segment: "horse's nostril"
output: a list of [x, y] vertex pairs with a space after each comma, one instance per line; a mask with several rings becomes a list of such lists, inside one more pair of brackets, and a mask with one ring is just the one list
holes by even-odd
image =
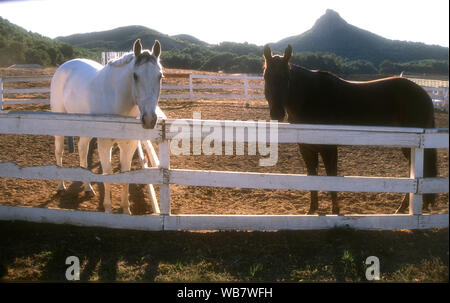
[[157, 115], [153, 113], [152, 114], [148, 114], [144, 113], [141, 118], [142, 124], [142, 126], [146, 129], [152, 129], [155, 127], [157, 120]]

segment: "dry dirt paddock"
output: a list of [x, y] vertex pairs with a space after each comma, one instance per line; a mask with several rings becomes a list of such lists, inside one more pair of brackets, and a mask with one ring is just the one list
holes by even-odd
[[[305, 214], [309, 206], [309, 192], [290, 190], [266, 190], [231, 188], [196, 187], [171, 185], [171, 209], [173, 214]], [[0, 204], [26, 206], [97, 211], [103, 211], [103, 185], [94, 183], [95, 197], [83, 194], [80, 182], [66, 182], [68, 190], [61, 194], [56, 194], [57, 181], [46, 181], [3, 178], [0, 182]], [[171, 156], [171, 168], [282, 173], [306, 173], [305, 165], [299, 154], [297, 144], [281, 144], [278, 149], [278, 163], [270, 168], [257, 165], [261, 155], [246, 156]], [[399, 149], [378, 147], [366, 147], [340, 146], [338, 150], [339, 156], [338, 168], [340, 176], [408, 177], [408, 163]], [[161, 100], [159, 105], [169, 118], [193, 118], [193, 112], [200, 112], [202, 119], [241, 120], [269, 120], [269, 114], [266, 100], [251, 100], [249, 108], [244, 108], [244, 100], [197, 100], [193, 104], [188, 100]], [[54, 164], [54, 141], [52, 136], [0, 135], [0, 162], [13, 161], [22, 166], [30, 166]], [[402, 200], [402, 194], [368, 193], [349, 193], [339, 192], [338, 196], [342, 214], [393, 214]], [[130, 192], [131, 211], [133, 215], [141, 215], [152, 214], [148, 193], [143, 185], [130, 185]], [[0, 69], [0, 76], [11, 75], [52, 74], [55, 69], [33, 70], [22, 70]], [[439, 176], [448, 176], [448, 149], [438, 150]], [[438, 194], [437, 203], [430, 213], [448, 213], [449, 201], [448, 194]], [[327, 192], [319, 192], [319, 213], [331, 214], [331, 201]], [[7, 110], [24, 110], [49, 111], [49, 104], [38, 105], [13, 105], [3, 108]], [[112, 186], [113, 212], [120, 213], [120, 185], [116, 184]], [[66, 146], [63, 162], [65, 167], [73, 167], [78, 165], [78, 155], [75, 148], [75, 153], [69, 154]], [[91, 144], [92, 159], [90, 165], [93, 172], [101, 173], [96, 147], [93, 140]], [[448, 113], [436, 113], [436, 127], [448, 127]], [[119, 172], [118, 147], [113, 148], [113, 160], [115, 172]], [[170, 84], [186, 83], [185, 79], [165, 79]], [[45, 86], [45, 83], [26, 83], [24, 87], [34, 87]], [[133, 169], [140, 168], [139, 160], [135, 154]], [[320, 163], [319, 175], [325, 175], [323, 164]], [[28, 98], [28, 95], [19, 95], [14, 98]], [[172, 70], [173, 73], [190, 72], [186, 71]], [[37, 98], [49, 96], [45, 94]]]

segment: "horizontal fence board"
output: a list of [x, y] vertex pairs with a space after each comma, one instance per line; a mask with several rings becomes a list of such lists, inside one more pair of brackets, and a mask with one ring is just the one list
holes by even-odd
[[44, 103], [49, 103], [50, 101], [50, 99], [37, 99], [19, 100], [10, 100], [6, 99], [8, 100], [3, 100], [3, 104], [5, 105], [9, 105], [26, 104]]
[[[192, 74], [191, 77], [193, 79], [223, 79], [234, 80], [243, 80], [245, 76], [246, 75], [202, 75]], [[247, 77], [248, 80], [259, 80], [259, 78], [257, 77], [251, 78], [253, 77]]]
[[89, 211], [67, 210], [44, 208], [9, 206], [0, 206], [0, 220], [4, 220], [13, 221], [17, 220], [40, 223], [65, 224], [79, 226], [102, 227], [117, 229], [144, 230], [151, 231], [157, 231], [162, 230], [163, 224], [163, 217], [157, 215], [139, 216], [132, 216], [124, 214], [108, 214], [101, 212]]
[[193, 86], [193, 89], [243, 89], [244, 87], [242, 84], [240, 85], [197, 85]]
[[[428, 130], [413, 128], [383, 127], [350, 126], [297, 124], [279, 123], [272, 124], [268, 122], [262, 121], [261, 127], [265, 127], [266, 137], [264, 138], [268, 143], [270, 138], [271, 126], [276, 127], [277, 131], [273, 142], [286, 143], [329, 144], [344, 145], [368, 145], [402, 147], [448, 148], [448, 129], [435, 129]], [[157, 123], [155, 129], [151, 130], [143, 129], [140, 121], [136, 118], [119, 116], [53, 113], [41, 112], [25, 112], [3, 111], [0, 115], [0, 133], [12, 134], [83, 136], [92, 137], [147, 140], [161, 139], [161, 123]], [[235, 141], [235, 136], [229, 138], [225, 137], [226, 129], [233, 128], [235, 132], [240, 131], [244, 133], [243, 143], [249, 141], [248, 130], [243, 130], [250, 127], [252, 132], [258, 134], [259, 130], [255, 127], [260, 125], [255, 121], [227, 121], [183, 119], [179, 120], [167, 119], [166, 124], [166, 139], [191, 137], [194, 124], [202, 127], [202, 139], [209, 136], [212, 127], [220, 127], [222, 132], [221, 139]], [[185, 125], [189, 126], [189, 132], [183, 134], [176, 126]], [[158, 116], [164, 118], [164, 113], [158, 108]]]
[[191, 96], [188, 94], [161, 94], [160, 97], [160, 99], [189, 99]]
[[50, 93], [50, 88], [33, 88], [31, 89], [3, 89], [3, 91], [0, 91], [0, 93], [7, 94], [26, 93]]
[[265, 95], [259, 94], [260, 95], [256, 94], [254, 95], [250, 95], [248, 96], [250, 100], [251, 99], [265, 99]]
[[121, 214], [108, 214], [100, 212], [89, 211], [67, 210], [10, 206], [0, 206], [0, 220], [13, 221], [17, 220], [41, 223], [64, 224], [79, 226], [87, 226], [123, 229], [156, 231], [161, 230], [173, 231], [178, 230], [279, 230], [310, 230], [327, 229], [337, 227], [345, 227], [363, 230], [420, 229], [447, 227], [449, 218], [447, 214], [413, 216], [409, 215], [351, 215], [339, 216], [331, 215], [321, 216], [315, 215], [311, 216], [307, 215], [179, 215], [166, 216], [162, 215], [132, 216]]
[[[320, 144], [353, 145], [393, 146], [394, 147], [419, 147], [421, 142], [421, 135], [424, 129], [408, 129], [402, 128], [351, 126], [321, 125], [293, 124], [280, 123], [276, 124], [278, 130], [276, 142], [281, 143], [297, 143]], [[199, 125], [203, 128], [202, 139], [210, 135], [210, 128], [221, 127], [221, 137], [223, 140], [236, 141], [234, 137], [229, 138], [225, 136], [225, 128], [231, 128], [238, 129], [244, 133], [243, 142], [248, 142], [249, 138], [247, 134], [248, 130], [243, 129], [250, 127], [254, 133], [258, 133], [257, 126], [257, 121], [231, 121], [201, 120], [183, 119], [181, 125], [180, 120], [166, 120], [166, 128], [170, 132], [165, 134], [167, 139], [175, 139], [191, 138], [194, 125]], [[271, 124], [265, 123], [267, 143], [270, 137], [270, 128]], [[190, 132], [182, 133], [178, 127], [184, 125], [189, 126]]]
[[420, 145], [420, 138], [417, 134], [407, 133], [393, 133], [357, 131], [329, 130], [325, 131], [317, 130], [304, 130], [300, 132], [297, 130], [287, 130], [280, 134], [279, 133], [278, 142], [283, 143], [297, 143], [295, 142], [310, 144], [324, 144], [347, 145], [383, 146], [385, 145], [393, 147], [416, 147]]
[[419, 194], [428, 193], [442, 193], [449, 192], [449, 178], [447, 177], [439, 177], [435, 178], [420, 178], [418, 182], [418, 192]]
[[446, 214], [440, 214], [426, 215], [422, 215], [418, 216], [419, 221], [419, 225], [418, 228], [421, 229], [439, 228], [448, 227], [449, 225], [449, 215], [448, 213]]
[[150, 183], [155, 184], [162, 184], [163, 180], [163, 176], [162, 171], [158, 168], [146, 168], [134, 171], [126, 172], [115, 174], [105, 175], [92, 173], [88, 170], [79, 167], [67, 168], [53, 165], [26, 167], [21, 167], [12, 162], [0, 162], [0, 177], [46, 180], [65, 180], [89, 182], [127, 183], [134, 184], [146, 184]]
[[[448, 178], [432, 178], [420, 179], [418, 186], [415, 179], [405, 178], [393, 178], [340, 176], [336, 177], [322, 176], [312, 176], [292, 174], [282, 174], [239, 172], [169, 169], [169, 179], [168, 184], [174, 184], [188, 186], [200, 186], [242, 188], [299, 190], [315, 190], [349, 192], [379, 192], [402, 193], [435, 193], [448, 192]], [[65, 180], [89, 182], [127, 183], [134, 184], [164, 184], [163, 171], [158, 168], [147, 168], [139, 170], [108, 175], [95, 174], [85, 169], [77, 167], [67, 168], [54, 165], [26, 167], [21, 167], [12, 162], [1, 162], [0, 167], [0, 177], [46, 180]]]
[[172, 215], [164, 217], [164, 230], [270, 230], [311, 230], [328, 229], [338, 227], [346, 227], [364, 230], [381, 230], [404, 229], [431, 228], [439, 224], [442, 228], [448, 226], [448, 221], [444, 222], [441, 217], [438, 224], [434, 223], [432, 219], [424, 220], [420, 226], [418, 216], [404, 215], [347, 215], [343, 216], [329, 215], [324, 216], [312, 215], [292, 215], [288, 216], [278, 215]]
[[238, 99], [245, 99], [245, 95], [244, 94], [240, 95], [242, 94], [194, 94], [193, 97], [197, 99]]
[[52, 78], [52, 76], [42, 75], [44, 76], [10, 76], [4, 77], [2, 78], [2, 82], [6, 83], [25, 82], [46, 82], [51, 80]]
[[407, 178], [388, 178], [366, 177], [347, 177], [312, 176], [293, 174], [282, 174], [262, 173], [242, 172], [212, 171], [172, 169], [169, 171], [171, 184], [191, 186], [203, 186], [220, 187], [243, 188], [273, 189], [300, 190], [316, 190], [348, 192], [381, 192], [414, 193], [416, 190], [416, 180]]
[[0, 133], [9, 134], [51, 135], [74, 136], [126, 139], [149, 140], [154, 140], [160, 138], [161, 126], [157, 125], [154, 129], [150, 130], [144, 129], [138, 119], [131, 117], [90, 115], [80, 114], [49, 113], [31, 112], [20, 112], [4, 111], [0, 113]]
[[168, 89], [166, 90], [175, 89], [188, 89], [191, 87], [188, 85], [162, 85], [161, 89]]
[[449, 136], [448, 129], [437, 129], [434, 131], [430, 130], [426, 130], [424, 135], [423, 138], [423, 142], [422, 144], [424, 148], [449, 148]]

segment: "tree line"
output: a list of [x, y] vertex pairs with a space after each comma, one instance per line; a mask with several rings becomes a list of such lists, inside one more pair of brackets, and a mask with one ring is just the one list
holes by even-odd
[[[199, 45], [191, 42], [188, 47], [181, 49], [173, 48], [164, 52], [163, 44], [162, 62], [165, 67], [170, 68], [188, 69], [218, 72], [260, 74], [263, 70], [263, 47], [247, 43], [223, 42], [217, 45]], [[9, 66], [13, 64], [39, 64], [45, 66], [57, 66], [68, 60], [78, 57], [89, 58], [100, 62], [100, 51], [89, 50], [73, 46], [55, 39], [47, 38], [38, 34], [29, 32], [0, 17], [0, 66]], [[406, 62], [393, 62], [385, 60], [378, 64], [371, 61], [361, 59], [355, 60], [344, 58], [332, 53], [320, 52], [302, 52], [293, 54], [290, 62], [307, 68], [325, 70], [341, 76], [346, 76], [354, 74], [399, 74], [403, 72], [425, 74], [440, 74], [449, 75], [449, 60], [441, 60], [431, 59]]]
[[[263, 48], [252, 44], [225, 42], [218, 45], [210, 47], [202, 47], [193, 45], [182, 50], [172, 50], [163, 52], [162, 57], [164, 66], [170, 68], [177, 68], [210, 71], [222, 71], [228, 73], [245, 73], [258, 74], [262, 73], [263, 69], [264, 60], [262, 56]], [[449, 61], [432, 59], [418, 60], [407, 62], [393, 62], [386, 60], [378, 64], [363, 59], [351, 60], [335, 55], [337, 54], [322, 52], [303, 52], [293, 54], [290, 62], [311, 69], [325, 70], [341, 76], [345, 76], [355, 74], [399, 74], [405, 71], [411, 73], [448, 75], [449, 71]]]
[[45, 66], [57, 66], [68, 60], [78, 57], [85, 57], [98, 60], [96, 59], [101, 58], [96, 54], [88, 50], [82, 49], [42, 36], [38, 34], [29, 32], [19, 27], [0, 17], [0, 66], [9, 66], [13, 64], [39, 64]]

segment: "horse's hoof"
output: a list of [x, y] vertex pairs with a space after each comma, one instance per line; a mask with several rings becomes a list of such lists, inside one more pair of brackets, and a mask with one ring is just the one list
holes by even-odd
[[104, 207], [104, 212], [108, 214], [112, 213], [112, 207], [111, 205], [107, 205], [105, 206]]
[[129, 208], [124, 208], [123, 210], [123, 214], [131, 215], [131, 212]]
[[91, 198], [95, 196], [96, 195], [95, 191], [84, 191], [84, 195], [89, 198]]

